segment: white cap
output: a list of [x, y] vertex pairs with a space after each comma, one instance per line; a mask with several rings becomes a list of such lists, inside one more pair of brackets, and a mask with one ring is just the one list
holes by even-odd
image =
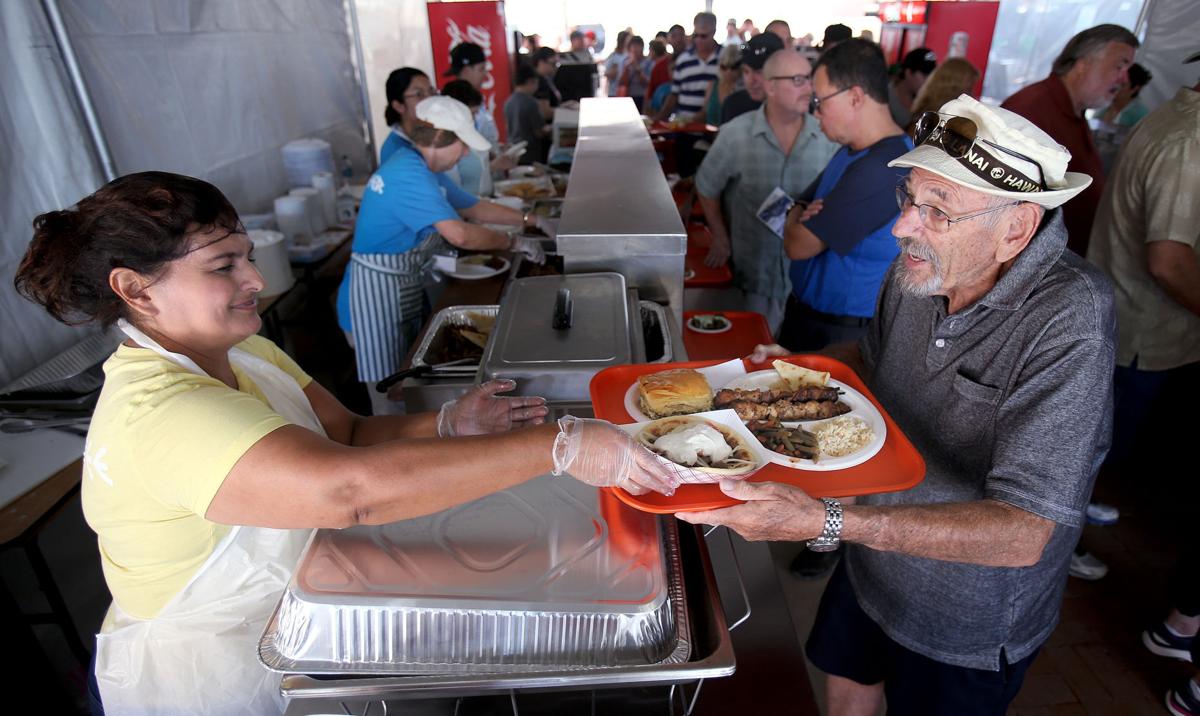
[[[953, 158], [935, 144], [923, 144], [890, 162], [888, 166], [919, 168], [929, 171], [955, 183], [986, 194], [1014, 198], [1052, 208], [1059, 206], [1089, 186], [1093, 179], [1085, 174], [1065, 171], [1071, 157], [1068, 150], [1027, 119], [1011, 111], [986, 105], [965, 94], [944, 104], [938, 113], [944, 116], [959, 116], [973, 121], [977, 127], [977, 142], [964, 158]], [[1041, 190], [1037, 165], [1001, 150], [996, 146], [1027, 156], [1040, 166], [1048, 189]]]
[[474, 151], [488, 151], [492, 144], [476, 130], [471, 112], [465, 104], [451, 97], [439, 96], [432, 96], [421, 101], [416, 108], [416, 114], [419, 119], [430, 124], [439, 129], [452, 131]]

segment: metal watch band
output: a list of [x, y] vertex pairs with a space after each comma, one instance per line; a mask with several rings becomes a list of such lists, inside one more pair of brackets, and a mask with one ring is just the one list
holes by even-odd
[[808, 541], [806, 545], [811, 551], [831, 551], [839, 547], [843, 521], [843, 511], [840, 502], [832, 498], [821, 498], [826, 510], [825, 521], [821, 534], [817, 537]]

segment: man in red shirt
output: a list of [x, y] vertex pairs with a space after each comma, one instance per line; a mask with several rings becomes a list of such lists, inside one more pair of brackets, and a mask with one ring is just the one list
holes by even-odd
[[1064, 220], [1068, 233], [1068, 247], [1080, 255], [1085, 255], [1092, 225], [1105, 185], [1103, 168], [1083, 111], [1107, 106], [1127, 79], [1127, 70], [1140, 43], [1133, 33], [1118, 25], [1104, 24], [1080, 32], [1069, 41], [1053, 64], [1050, 76], [1017, 92], [1006, 100], [1001, 106], [1025, 117], [1067, 148], [1072, 156], [1067, 170], [1090, 175], [1094, 181], [1077, 199], [1064, 207]]

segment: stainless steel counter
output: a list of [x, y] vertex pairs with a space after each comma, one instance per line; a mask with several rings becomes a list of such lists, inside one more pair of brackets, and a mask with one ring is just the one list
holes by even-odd
[[650, 138], [631, 98], [590, 98], [581, 101], [579, 137], [558, 232], [557, 247], [567, 273], [615, 271], [625, 275], [628, 286], [638, 289], [640, 297], [668, 305], [682, 326], [683, 278], [686, 234]]

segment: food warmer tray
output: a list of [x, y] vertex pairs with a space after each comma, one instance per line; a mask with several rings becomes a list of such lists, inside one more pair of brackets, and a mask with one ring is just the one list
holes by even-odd
[[[457, 357], [447, 357], [443, 352], [446, 346], [446, 329], [450, 326], [464, 326], [471, 325], [470, 314], [476, 314], [490, 317], [495, 319], [499, 311], [499, 304], [491, 305], [457, 305], [444, 308], [438, 311], [431, 320], [430, 324], [410, 362], [413, 367], [429, 365], [455, 360]], [[447, 366], [438, 370], [438, 374], [474, 375], [478, 370], [480, 363], [476, 362], [454, 366]], [[484, 349], [480, 348], [481, 358]]]
[[362, 699], [408, 700], [509, 693], [515, 690], [548, 690], [606, 688], [676, 684], [732, 675], [735, 669], [734, 648], [708, 549], [699, 527], [679, 524], [678, 538], [691, 634], [692, 653], [688, 661], [637, 666], [626, 666], [532, 672], [509, 671], [486, 674], [440, 674], [405, 676], [338, 675], [325, 677], [292, 672], [283, 676], [280, 690], [287, 698], [344, 702]]
[[524, 484], [430, 516], [383, 525], [318, 531], [310, 542], [260, 641], [260, 660], [272, 670], [310, 674], [423, 674], [522, 673], [686, 662], [691, 650], [675, 524], [627, 509], [605, 492], [573, 480], [546, 475]]

